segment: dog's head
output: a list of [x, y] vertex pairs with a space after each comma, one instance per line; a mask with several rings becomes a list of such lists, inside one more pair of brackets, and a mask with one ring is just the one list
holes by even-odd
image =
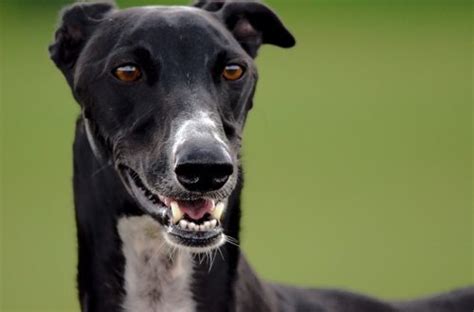
[[219, 246], [225, 240], [220, 219], [225, 212], [227, 200], [237, 183], [241, 136], [247, 113], [251, 107], [257, 78], [257, 71], [253, 60], [260, 45], [266, 43], [289, 48], [296, 42], [273, 11], [262, 4], [253, 2], [210, 2], [200, 1], [193, 7], [144, 7], [119, 10], [111, 4], [102, 3], [76, 4], [63, 11], [61, 24], [50, 48], [51, 57], [66, 78], [82, 110], [83, 120], [90, 144], [96, 156], [113, 164], [127, 189], [144, 211], [159, 220], [165, 231], [165, 236], [170, 243], [199, 251]]

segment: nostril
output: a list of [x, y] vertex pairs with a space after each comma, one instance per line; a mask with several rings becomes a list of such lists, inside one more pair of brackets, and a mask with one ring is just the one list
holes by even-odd
[[175, 169], [176, 176], [179, 182], [187, 189], [191, 191], [196, 191], [203, 192], [216, 190], [221, 188], [226, 183], [233, 172], [233, 168], [232, 164], [226, 163], [219, 164], [197, 163], [187, 163], [183, 164], [178, 164]]
[[196, 170], [196, 169], [194, 164], [190, 163], [187, 163], [183, 164], [178, 164], [175, 169], [175, 173], [179, 176], [189, 180], [191, 182], [195, 180], [196, 183], [199, 178], [198, 174], [200, 173]]
[[190, 184], [198, 183], [199, 181], [199, 177], [194, 175], [186, 174], [177, 174], [178, 180], [183, 183]]
[[193, 165], [191, 164], [182, 164], [177, 166], [176, 165], [175, 172], [177, 177], [180, 183], [188, 185], [189, 184], [193, 184], [198, 183], [200, 179], [199, 176], [199, 172], [193, 169]]
[[218, 183], [225, 183], [228, 179], [230, 175], [226, 175], [222, 176], [218, 176], [214, 177], [214, 181]]
[[233, 166], [230, 164], [225, 164], [217, 164], [211, 165], [209, 169], [210, 173], [214, 176], [215, 179], [221, 179], [226, 178], [232, 174], [233, 172]]

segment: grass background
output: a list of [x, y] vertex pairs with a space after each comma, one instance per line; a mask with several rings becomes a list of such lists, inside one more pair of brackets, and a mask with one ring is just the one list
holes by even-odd
[[[472, 1], [288, 1], [268, 0], [269, 4], [278, 12], [299, 42], [292, 51], [264, 46], [258, 59], [260, 78], [255, 104], [246, 128], [243, 160], [246, 171], [242, 247], [260, 275], [268, 279], [309, 286], [346, 288], [385, 298], [410, 298], [473, 283], [472, 128]], [[57, 12], [65, 1], [1, 0], [0, 5], [0, 205], [0, 311], [78, 311], [75, 292], [76, 247], [71, 186], [71, 149], [74, 121], [78, 109], [63, 78], [48, 59], [47, 46], [55, 29]], [[119, 1], [120, 6], [160, 3], [160, 1]]]

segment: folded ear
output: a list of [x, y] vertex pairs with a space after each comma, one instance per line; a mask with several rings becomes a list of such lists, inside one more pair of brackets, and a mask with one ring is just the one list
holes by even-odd
[[269, 7], [257, 2], [238, 2], [208, 1], [202, 0], [195, 3], [196, 6], [206, 10], [214, 12], [222, 21], [231, 32], [247, 53], [253, 57], [256, 57], [259, 47], [263, 44], [270, 44], [285, 48], [291, 47], [295, 45], [295, 39], [278, 17]]
[[82, 49], [96, 27], [104, 18], [107, 14], [115, 8], [113, 4], [107, 3], [77, 3], [62, 10], [60, 25], [55, 34], [55, 40], [49, 47], [50, 56], [57, 66], [63, 73], [68, 81], [71, 82], [71, 73], [77, 59]]

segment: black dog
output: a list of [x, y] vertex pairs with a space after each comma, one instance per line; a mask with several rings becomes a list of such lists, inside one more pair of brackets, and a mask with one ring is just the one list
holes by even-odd
[[[119, 10], [110, 4], [77, 4], [65, 9], [54, 43], [50, 47], [51, 57], [65, 76], [83, 112], [77, 123], [74, 147], [74, 189], [79, 250], [78, 283], [82, 311], [112, 312], [117, 311], [149, 312], [156, 311], [467, 311], [474, 309], [474, 290], [466, 289], [425, 300], [406, 303], [385, 303], [363, 296], [336, 290], [306, 290], [265, 283], [258, 279], [235, 244], [239, 237], [240, 207], [239, 198], [242, 186], [242, 175], [239, 163], [241, 136], [247, 113], [250, 109], [257, 79], [257, 73], [253, 59], [262, 43], [288, 48], [296, 44], [294, 39], [273, 11], [259, 3], [199, 1], [194, 7], [147, 7]], [[204, 254], [211, 261], [201, 261]]]

